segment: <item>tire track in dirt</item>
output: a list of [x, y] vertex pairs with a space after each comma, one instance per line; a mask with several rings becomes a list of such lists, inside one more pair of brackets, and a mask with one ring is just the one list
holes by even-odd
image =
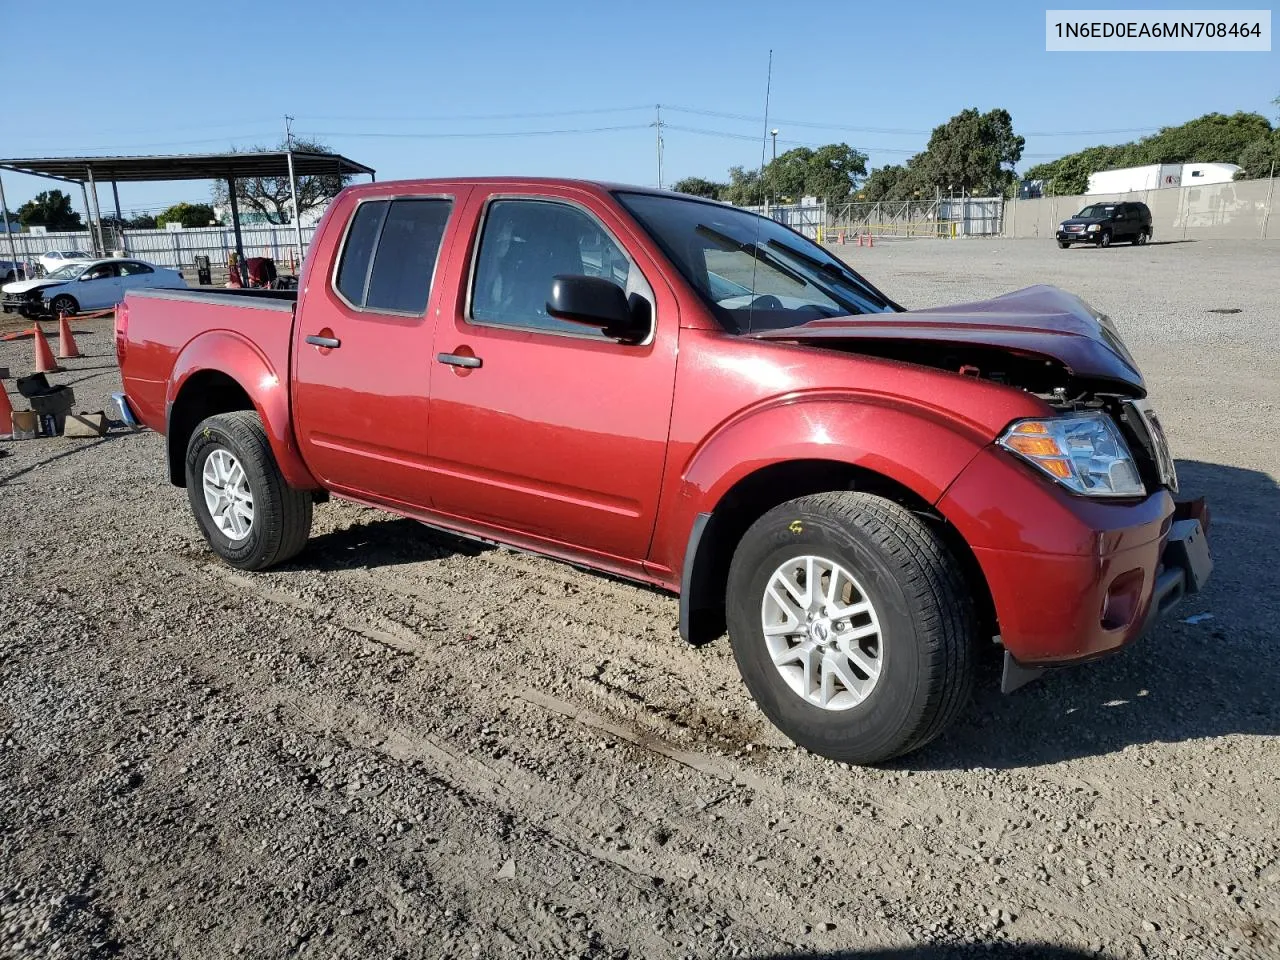
[[[618, 738], [722, 782], [751, 788], [771, 809], [792, 811], [794, 837], [822, 861], [841, 862], [846, 846], [798, 824], [813, 823], [834, 824], [846, 815], [839, 805], [808, 796], [797, 796], [739, 765], [710, 755], [668, 746], [652, 726], [639, 735], [582, 708], [526, 688], [515, 693], [542, 708]], [[215, 575], [233, 589], [244, 589], [261, 598], [332, 622], [373, 642], [432, 661], [439, 662], [441, 649], [398, 628], [394, 632], [332, 618], [331, 605], [341, 605], [343, 598], [337, 597], [322, 606], [262, 580], [278, 581], [284, 574], [250, 577], [219, 569]], [[859, 836], [878, 846], [904, 848], [903, 869], [911, 870], [916, 862], [927, 862], [932, 871], [948, 871], [957, 876], [970, 872], [973, 865], [933, 847], [921, 848], [913, 838], [904, 842], [902, 831], [889, 824], [888, 818], [919, 824], [928, 812], [919, 805], [880, 795], [867, 807], [877, 812], [869, 822], [865, 817], [858, 825]], [[989, 898], [1035, 904], [1035, 911], [1073, 921], [1083, 928], [1098, 929], [1099, 919], [1077, 905], [1076, 898], [1000, 871], [992, 877], [1005, 889], [991, 891]], [[391, 590], [392, 586], [367, 575], [359, 578], [364, 584]], [[1137, 921], [1134, 913], [1113, 926], [1116, 934]], [[986, 824], [1008, 822], [1013, 816], [999, 817], [987, 812]], [[812, 870], [812, 865], [796, 861], [792, 867], [799, 875]], [[732, 887], [737, 870], [718, 878], [722, 884]], [[744, 863], [756, 841], [738, 847]], [[463, 771], [456, 782], [464, 791], [470, 782]], [[984, 841], [994, 847], [999, 840], [1001, 834]], [[901, 896], [909, 895], [910, 885], [903, 886]], [[532, 814], [521, 808], [520, 815], [528, 819]], [[388, 644], [385, 637], [394, 636], [394, 644]], [[743, 900], [756, 899], [748, 891]], [[869, 833], [879, 834], [879, 840], [865, 835]], [[481, 716], [487, 710], [479, 703]], [[428, 736], [416, 730], [414, 736]]]

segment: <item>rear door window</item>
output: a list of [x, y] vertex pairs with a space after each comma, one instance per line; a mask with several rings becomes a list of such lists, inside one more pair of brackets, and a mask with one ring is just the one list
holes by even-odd
[[335, 279], [336, 290], [352, 306], [360, 310], [420, 316], [425, 310], [430, 294], [436, 264], [453, 202], [445, 198], [406, 198], [362, 203], [357, 209], [348, 232]]

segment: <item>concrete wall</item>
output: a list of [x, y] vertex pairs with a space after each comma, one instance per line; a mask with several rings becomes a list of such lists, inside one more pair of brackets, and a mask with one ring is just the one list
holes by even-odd
[[1115, 201], [1138, 201], [1146, 203], [1153, 214], [1153, 240], [1200, 239], [1280, 239], [1280, 179], [1236, 181], [1229, 183], [1150, 190], [1129, 193], [1058, 197], [1008, 201], [1005, 206], [1003, 235], [1009, 237], [1052, 238], [1059, 223], [1091, 203]]

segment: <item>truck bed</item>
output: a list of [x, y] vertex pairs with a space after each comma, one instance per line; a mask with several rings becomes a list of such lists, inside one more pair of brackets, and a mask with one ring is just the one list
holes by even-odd
[[158, 431], [165, 429], [167, 390], [180, 386], [185, 377], [203, 371], [227, 370], [234, 354], [248, 352], [262, 358], [282, 384], [288, 384], [290, 341], [298, 292], [282, 290], [157, 289], [129, 292], [117, 312], [117, 349], [125, 392], [141, 422]]

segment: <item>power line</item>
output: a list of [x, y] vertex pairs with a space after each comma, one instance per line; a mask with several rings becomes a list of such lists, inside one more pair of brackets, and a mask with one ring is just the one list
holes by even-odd
[[526, 119], [540, 119], [557, 117], [578, 116], [644, 111], [653, 109], [652, 103], [642, 105], [554, 111], [488, 114], [465, 114], [422, 116], [377, 116], [368, 114], [356, 115], [338, 115], [326, 116], [298, 114], [296, 119], [316, 121], [378, 121], [401, 122], [457, 122]]
[[[781, 118], [774, 118], [774, 124], [806, 128], [892, 135], [926, 136], [932, 134], [932, 129], [885, 128], [857, 126]], [[1155, 127], [1125, 128], [1058, 131], [1029, 131], [1022, 135], [1041, 137], [1110, 135], [1148, 133], [1160, 129]], [[755, 123], [760, 122], [760, 118], [755, 116], [680, 106], [663, 105], [665, 109], [673, 112]]]
[[632, 130], [652, 129], [653, 123], [638, 123], [595, 127], [513, 131], [455, 132], [360, 132], [320, 131], [297, 135], [309, 137], [375, 138], [382, 139], [454, 139], [541, 137], [547, 136], [588, 134]]
[[[756, 135], [734, 133], [726, 131], [664, 123], [664, 127], [668, 129], [700, 135], [717, 137], [722, 138], [755, 142], [759, 139]], [[911, 155], [922, 151], [899, 148], [890, 148], [875, 146], [856, 146], [852, 148], [864, 152], [870, 151]], [[815, 141], [805, 141], [779, 138], [778, 143], [792, 146], [819, 147], [828, 145]]]

